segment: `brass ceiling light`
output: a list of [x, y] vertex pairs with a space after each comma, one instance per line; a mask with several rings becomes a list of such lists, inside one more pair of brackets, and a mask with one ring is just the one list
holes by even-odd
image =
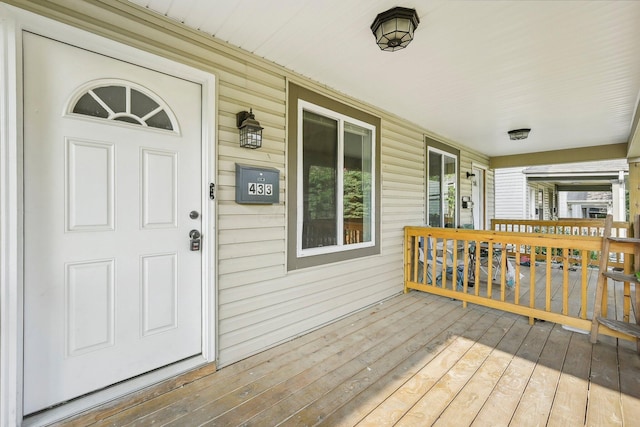
[[405, 48], [413, 39], [415, 30], [420, 22], [415, 9], [396, 7], [378, 14], [371, 26], [371, 29], [381, 50], [386, 51], [393, 51]]
[[522, 128], [524, 129], [517, 129], [508, 131], [508, 134], [511, 140], [523, 140], [527, 138], [531, 130], [532, 129], [526, 128]]

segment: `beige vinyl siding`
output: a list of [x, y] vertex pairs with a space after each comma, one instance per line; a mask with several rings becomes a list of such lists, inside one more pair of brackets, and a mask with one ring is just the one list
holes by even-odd
[[495, 199], [495, 218], [512, 219], [530, 219], [527, 215], [527, 205], [529, 198], [529, 191], [526, 185], [526, 178], [523, 172], [524, 168], [520, 167], [514, 168], [505, 168], [495, 170], [495, 191], [494, 195]]
[[496, 207], [495, 186], [495, 170], [491, 169], [492, 170], [487, 170], [486, 177], [486, 195], [485, 193], [487, 207], [485, 220], [486, 222], [485, 228], [490, 228], [490, 219], [496, 217], [496, 212], [495, 205]]
[[425, 211], [426, 161], [423, 135], [418, 129], [407, 127], [406, 124], [392, 119], [382, 120], [382, 210], [383, 234], [393, 224], [399, 222], [403, 225], [423, 225], [425, 221]]
[[[379, 108], [362, 103], [257, 57], [131, 4], [110, 0], [95, 3], [81, 2], [70, 8], [67, 0], [37, 1], [16, 0], [8, 2], [64, 22], [210, 72], [217, 76], [216, 101], [216, 172], [215, 229], [203, 230], [205, 236], [215, 233], [217, 244], [214, 266], [217, 297], [217, 346], [219, 366], [227, 365], [386, 299], [403, 290], [403, 228], [407, 225], [420, 225], [425, 223], [425, 136], [428, 131]], [[381, 253], [377, 255], [286, 272], [287, 244], [286, 177], [287, 81], [295, 83], [381, 118], [381, 204], [377, 210], [381, 224]], [[275, 205], [240, 205], [235, 203], [235, 163], [274, 168], [280, 170], [280, 202]], [[263, 128], [264, 146], [257, 151], [239, 148], [235, 113], [252, 108]], [[429, 136], [460, 150], [460, 173], [464, 174], [472, 164], [488, 165], [488, 158], [437, 136]], [[492, 172], [487, 170], [487, 219], [493, 215]], [[461, 180], [462, 194], [470, 193], [466, 176]]]
[[469, 158], [462, 158], [462, 154], [461, 156], [459, 168], [459, 179], [460, 185], [457, 203], [458, 203], [459, 215], [458, 224], [473, 224], [472, 209], [462, 209], [462, 197], [465, 196], [471, 197], [472, 191], [472, 185], [471, 181], [466, 174], [472, 170], [472, 160]]

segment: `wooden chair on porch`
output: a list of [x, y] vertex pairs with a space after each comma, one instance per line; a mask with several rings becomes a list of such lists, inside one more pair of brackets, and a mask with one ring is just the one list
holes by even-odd
[[[636, 274], [640, 269], [640, 216], [636, 215], [634, 219], [633, 228], [634, 237], [612, 237], [611, 232], [613, 220], [611, 215], [607, 215], [605, 225], [599, 267], [599, 274], [596, 289], [590, 336], [590, 342], [596, 344], [600, 324], [608, 328], [635, 338], [639, 355], [640, 353], [640, 288], [640, 282]], [[603, 317], [603, 305], [606, 306], [607, 298], [605, 294], [608, 279], [621, 282], [634, 283], [635, 298], [635, 323]], [[633, 251], [633, 266], [631, 274], [626, 274], [613, 270], [609, 270], [610, 251], [612, 243], [618, 244], [629, 245]], [[630, 251], [626, 251], [627, 257]]]

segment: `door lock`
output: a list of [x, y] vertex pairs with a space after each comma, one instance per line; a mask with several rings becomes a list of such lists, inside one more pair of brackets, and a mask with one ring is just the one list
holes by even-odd
[[198, 230], [194, 229], [189, 232], [190, 242], [190, 250], [193, 251], [200, 251], [201, 239], [201, 234]]

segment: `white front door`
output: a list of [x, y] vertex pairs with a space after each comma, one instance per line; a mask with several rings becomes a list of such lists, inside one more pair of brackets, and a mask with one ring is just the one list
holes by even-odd
[[201, 85], [25, 32], [24, 35], [24, 414], [32, 413], [155, 369], [202, 353], [202, 259], [200, 251], [190, 251], [190, 230], [202, 230]]

